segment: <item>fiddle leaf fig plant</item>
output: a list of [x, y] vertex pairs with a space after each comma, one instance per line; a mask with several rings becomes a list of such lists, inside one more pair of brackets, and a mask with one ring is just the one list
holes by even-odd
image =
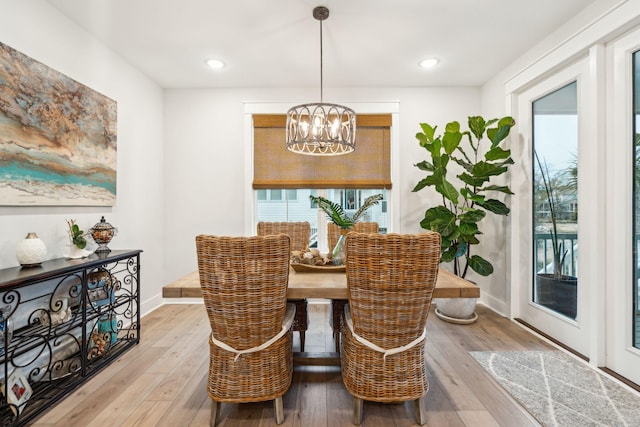
[[501, 201], [490, 197], [491, 193], [513, 194], [508, 186], [492, 184], [495, 178], [506, 173], [509, 165], [513, 164], [510, 150], [502, 146], [516, 122], [510, 116], [486, 121], [482, 116], [468, 117], [468, 130], [461, 130], [460, 124], [456, 120], [447, 124], [443, 133], [436, 134], [437, 127], [426, 123], [420, 123], [421, 131], [415, 135], [419, 143], [428, 153], [428, 159], [416, 164], [420, 170], [427, 172], [427, 176], [419, 181], [414, 188], [413, 193], [431, 186], [442, 198], [441, 204], [427, 209], [420, 223], [421, 227], [441, 234], [441, 262], [453, 262], [454, 274], [464, 278], [469, 268], [483, 276], [489, 276], [493, 271], [493, 264], [476, 254], [472, 254], [472, 246], [479, 243], [480, 223], [488, 212], [499, 215], [508, 215], [510, 209]]

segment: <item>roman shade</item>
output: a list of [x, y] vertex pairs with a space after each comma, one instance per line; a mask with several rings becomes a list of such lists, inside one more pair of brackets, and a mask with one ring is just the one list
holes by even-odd
[[371, 189], [391, 189], [390, 166], [390, 138], [391, 114], [383, 115], [357, 115], [356, 151], [352, 153], [339, 156], [308, 156], [292, 153], [285, 148], [285, 137], [286, 115], [253, 115], [254, 137], [254, 172], [253, 189], [338, 188]]

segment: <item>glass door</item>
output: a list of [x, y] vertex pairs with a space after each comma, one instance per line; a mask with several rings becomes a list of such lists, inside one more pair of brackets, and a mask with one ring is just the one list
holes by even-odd
[[578, 134], [577, 81], [574, 81], [532, 102], [533, 188], [533, 233], [534, 237], [532, 302], [574, 321], [577, 315], [578, 273]]
[[[580, 194], [585, 194], [585, 190], [578, 182], [583, 182], [585, 166], [589, 165], [588, 149], [583, 153], [582, 147], [588, 147], [589, 134], [585, 132], [584, 107], [587, 96], [588, 62], [584, 59], [518, 95], [518, 111], [519, 133], [525, 145], [521, 158], [527, 169], [527, 187], [514, 190], [530, 209], [520, 209], [530, 214], [522, 216], [519, 227], [528, 227], [529, 231], [519, 235], [518, 241], [520, 257], [528, 260], [529, 267], [523, 267], [521, 258], [517, 277], [521, 280], [517, 294], [515, 316], [554, 339], [581, 354], [588, 354], [590, 339], [588, 329], [589, 316], [585, 313], [589, 297], [589, 278], [580, 276], [578, 235], [582, 246], [584, 226], [581, 215], [585, 213], [589, 224], [589, 211], [580, 209]], [[591, 255], [588, 250], [583, 250], [583, 258]]]
[[640, 385], [640, 298], [639, 282], [640, 278], [640, 31], [636, 31], [615, 42], [611, 47], [609, 53], [612, 82], [609, 102], [611, 106], [610, 125], [611, 129], [610, 150], [607, 155], [608, 180], [607, 195], [607, 269], [607, 350], [606, 367]]

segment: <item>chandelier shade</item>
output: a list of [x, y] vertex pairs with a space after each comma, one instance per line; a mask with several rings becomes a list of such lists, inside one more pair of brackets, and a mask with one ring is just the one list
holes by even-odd
[[337, 104], [319, 103], [311, 103], [296, 106], [290, 109], [287, 114], [286, 133], [286, 144], [288, 150], [297, 153], [311, 155], [336, 155], [345, 154], [355, 151], [356, 114], [352, 109]]
[[329, 10], [325, 7], [320, 6], [313, 9], [313, 17], [320, 21], [320, 102], [303, 104], [292, 107], [287, 113], [286, 130], [286, 148], [291, 152], [308, 155], [326, 156], [347, 154], [355, 151], [356, 125], [356, 115], [354, 110], [344, 106], [323, 102], [323, 94], [322, 21], [328, 18]]

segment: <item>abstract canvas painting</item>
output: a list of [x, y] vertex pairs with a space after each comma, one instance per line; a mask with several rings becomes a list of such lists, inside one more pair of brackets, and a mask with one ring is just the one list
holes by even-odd
[[48, 205], [71, 206], [114, 206], [116, 198], [116, 130], [117, 105], [115, 101], [0, 42], [0, 206], [39, 206]]

